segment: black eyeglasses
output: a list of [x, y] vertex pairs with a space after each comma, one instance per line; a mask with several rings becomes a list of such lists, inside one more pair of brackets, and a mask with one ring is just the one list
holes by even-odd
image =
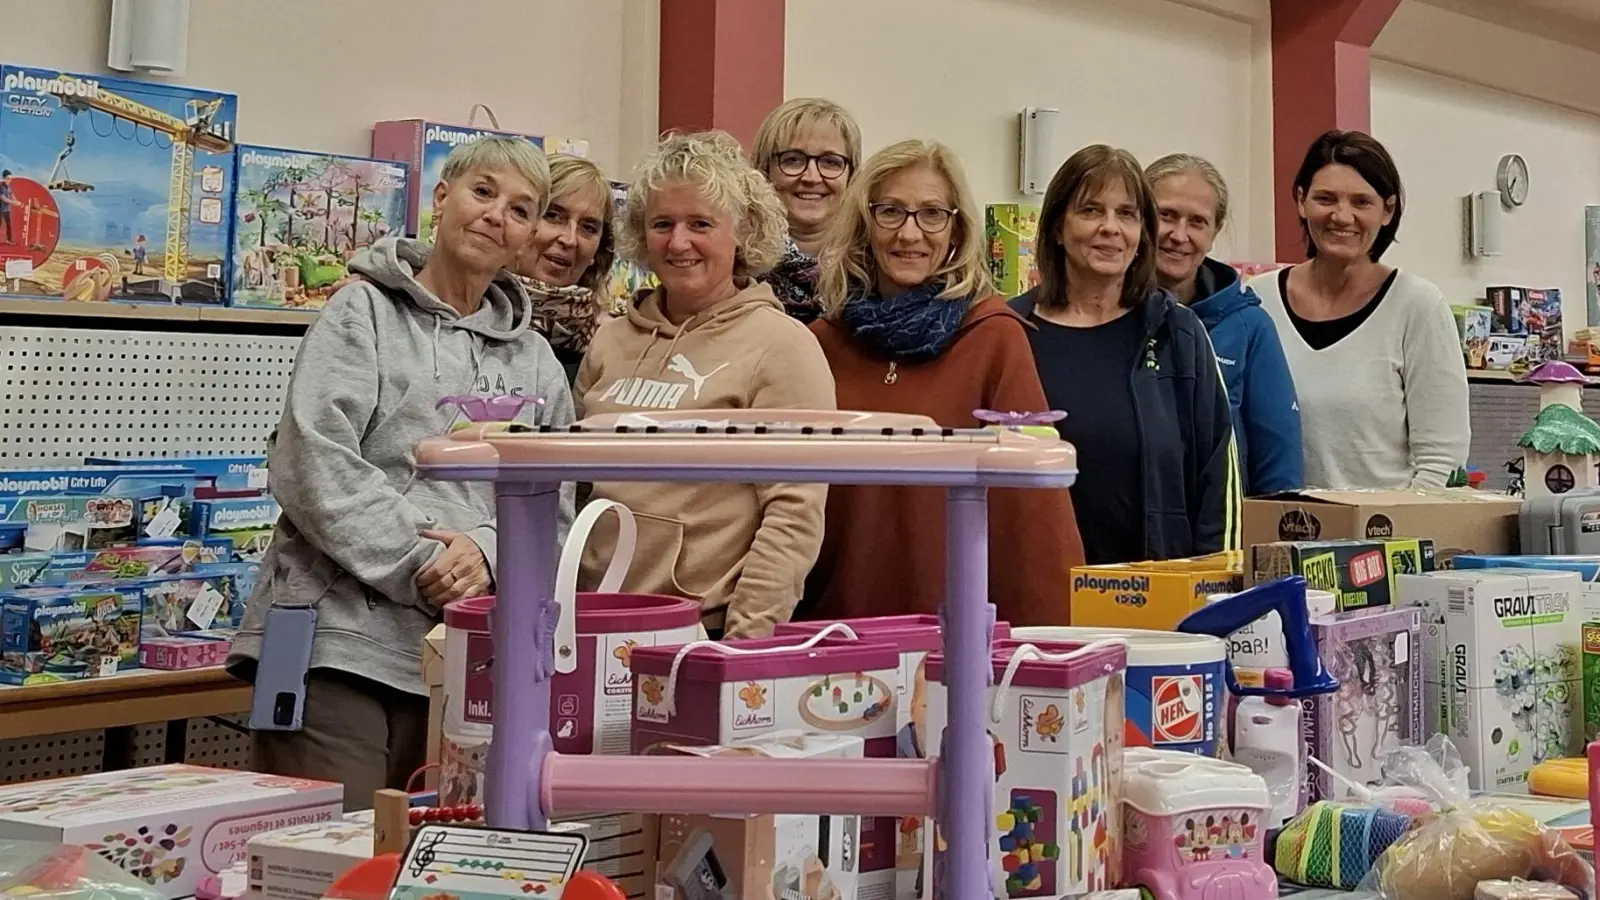
[[895, 230], [900, 229], [909, 218], [914, 219], [918, 228], [926, 234], [937, 234], [945, 231], [958, 210], [935, 207], [925, 207], [914, 210], [909, 210], [893, 204], [877, 203], [869, 206], [874, 222], [884, 229]]
[[784, 174], [793, 177], [801, 176], [812, 162], [816, 163], [818, 173], [822, 178], [830, 180], [838, 178], [847, 173], [850, 167], [850, 160], [842, 155], [831, 153], [812, 155], [799, 150], [786, 150], [778, 154], [776, 159], [779, 170]]

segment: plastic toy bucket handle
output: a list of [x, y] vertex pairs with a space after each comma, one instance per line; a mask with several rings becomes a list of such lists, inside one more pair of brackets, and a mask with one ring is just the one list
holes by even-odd
[[619, 521], [617, 543], [598, 588], [598, 593], [617, 593], [621, 588], [631, 565], [637, 542], [637, 524], [634, 516], [626, 506], [607, 500], [596, 500], [586, 505], [573, 522], [558, 563], [555, 588], [555, 599], [560, 611], [555, 636], [555, 671], [566, 675], [576, 670], [577, 664], [576, 629], [576, 605], [577, 583], [582, 557], [592, 531], [605, 513], [614, 511]]
[[700, 640], [684, 644], [676, 653], [670, 668], [665, 689], [668, 716], [675, 715], [675, 687], [681, 664], [692, 651], [699, 648], [707, 648], [727, 656], [757, 656], [772, 653], [811, 648], [830, 635], [841, 634], [851, 640], [859, 639], [857, 633], [849, 626], [838, 621], [829, 625], [797, 644], [757, 648], [744, 648], [709, 640]]
[[990, 718], [992, 723], [999, 724], [1003, 718], [1006, 700], [1012, 682], [1020, 665], [1028, 659], [1050, 662], [1069, 662], [1114, 647], [1129, 647], [1129, 642], [1124, 638], [1109, 638], [1090, 642], [1074, 650], [1062, 653], [1056, 653], [1045, 651], [1030, 643], [1023, 644], [1012, 652], [1002, 677], [997, 685], [991, 704]]

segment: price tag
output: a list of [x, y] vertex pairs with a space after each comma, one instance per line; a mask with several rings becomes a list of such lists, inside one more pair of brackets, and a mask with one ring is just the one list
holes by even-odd
[[187, 613], [187, 618], [201, 630], [206, 630], [210, 628], [224, 600], [224, 596], [209, 583], [203, 583], [197, 595], [191, 604]]
[[1394, 647], [1394, 661], [1395, 665], [1405, 665], [1409, 660], [1409, 632], [1403, 632], [1396, 633]]
[[248, 472], [248, 487], [252, 490], [266, 490], [268, 486], [268, 469], [264, 467], [253, 467]]
[[170, 505], [165, 507], [146, 524], [145, 531], [147, 536], [155, 538], [165, 538], [174, 535], [181, 524], [181, 516]]
[[28, 277], [32, 275], [34, 270], [32, 260], [28, 258], [8, 258], [5, 263], [5, 276], [8, 280]]
[[115, 656], [103, 656], [99, 658], [97, 670], [97, 677], [107, 677], [117, 674], [119, 663], [119, 658]]

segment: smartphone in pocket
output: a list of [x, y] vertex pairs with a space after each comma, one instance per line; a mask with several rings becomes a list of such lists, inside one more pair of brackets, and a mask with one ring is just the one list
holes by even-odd
[[298, 731], [302, 729], [307, 683], [317, 617], [317, 608], [308, 606], [272, 606], [267, 611], [258, 661], [249, 724], [251, 730], [270, 731]]

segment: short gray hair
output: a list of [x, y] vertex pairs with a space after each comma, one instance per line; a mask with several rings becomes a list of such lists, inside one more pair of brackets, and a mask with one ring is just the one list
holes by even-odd
[[446, 158], [440, 178], [447, 183], [475, 170], [505, 169], [515, 172], [530, 183], [538, 199], [539, 215], [543, 214], [550, 198], [551, 188], [551, 176], [549, 163], [543, 151], [525, 138], [497, 135], [487, 135], [474, 141], [456, 146]]
[[1216, 199], [1215, 224], [1219, 231], [1226, 222], [1229, 205], [1229, 192], [1225, 181], [1219, 170], [1209, 161], [1199, 156], [1182, 153], [1174, 153], [1163, 157], [1150, 164], [1145, 171], [1145, 176], [1152, 189], [1162, 180], [1172, 176], [1190, 173], [1199, 174], [1213, 190]]
[[645, 263], [646, 206], [652, 193], [673, 183], [693, 185], [707, 200], [728, 214], [734, 221], [737, 250], [735, 274], [757, 278], [771, 270], [782, 257], [788, 236], [788, 225], [784, 207], [766, 177], [745, 161], [739, 141], [723, 131], [711, 131], [688, 134], [668, 134], [640, 166], [628, 192], [626, 212], [617, 228], [617, 253], [637, 263]]

